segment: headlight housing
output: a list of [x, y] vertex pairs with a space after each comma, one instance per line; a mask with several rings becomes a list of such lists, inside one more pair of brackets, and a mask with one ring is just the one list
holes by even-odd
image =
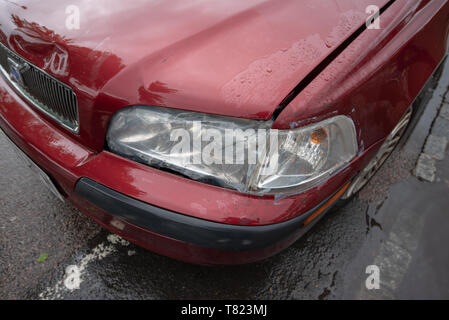
[[286, 193], [291, 194], [301, 192], [318, 184], [349, 163], [357, 153], [356, 133], [352, 120], [345, 116], [337, 116], [309, 126], [290, 130], [281, 130], [271, 129], [272, 121], [260, 121], [218, 116], [165, 108], [145, 106], [135, 106], [123, 109], [117, 112], [112, 119], [107, 134], [107, 144], [110, 151], [123, 156], [154, 167], [170, 170], [186, 176], [192, 179], [257, 195]]

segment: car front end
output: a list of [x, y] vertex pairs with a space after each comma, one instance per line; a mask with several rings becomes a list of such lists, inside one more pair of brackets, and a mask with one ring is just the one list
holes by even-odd
[[[80, 28], [69, 28], [65, 20], [68, 1], [50, 1], [48, 5], [1, 3], [0, 20], [0, 128], [58, 197], [71, 202], [84, 213], [109, 230], [152, 251], [180, 260], [207, 265], [248, 263], [269, 257], [291, 245], [318, 221], [339, 200], [349, 197], [360, 175], [376, 157], [427, 81], [445, 56], [447, 48], [449, 6], [446, 1], [349, 1], [340, 6], [326, 2], [250, 1], [243, 3], [213, 2], [185, 5], [183, 1], [174, 1], [168, 5], [136, 1], [131, 6], [119, 1], [100, 1], [91, 6], [79, 6]], [[377, 29], [367, 24], [366, 8], [375, 2], [380, 11], [382, 27]], [[194, 146], [207, 146], [213, 136], [220, 153], [209, 151], [206, 159]], [[263, 149], [251, 155], [250, 139]], [[225, 139], [230, 131], [240, 133], [239, 138]], [[183, 136], [189, 143], [180, 146]]]

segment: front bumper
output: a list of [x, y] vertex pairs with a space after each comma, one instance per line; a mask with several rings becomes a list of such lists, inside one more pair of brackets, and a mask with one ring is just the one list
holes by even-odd
[[0, 126], [10, 139], [52, 178], [61, 193], [84, 213], [111, 231], [131, 241], [151, 250], [177, 259], [200, 264], [241, 264], [265, 258], [279, 252], [300, 237], [313, 223], [305, 223], [310, 216], [319, 218], [338, 197], [342, 187], [364, 166], [382, 142], [377, 143], [364, 151], [346, 168], [322, 184], [301, 194], [280, 198], [270, 196], [260, 197], [248, 195], [191, 180], [140, 164], [107, 152], [95, 153], [76, 141], [27, 104], [0, 77]]
[[245, 251], [263, 249], [283, 240], [302, 228], [315, 213], [327, 208], [346, 190], [346, 185], [334, 195], [321, 203], [315, 208], [297, 217], [281, 223], [261, 226], [241, 226], [219, 223], [189, 216], [159, 208], [124, 195], [87, 178], [81, 178], [77, 183], [75, 189], [76, 193], [98, 207], [118, 218], [156, 234], [201, 247], [227, 251]]

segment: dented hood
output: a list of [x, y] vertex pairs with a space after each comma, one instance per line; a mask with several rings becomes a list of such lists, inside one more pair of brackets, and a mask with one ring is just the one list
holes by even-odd
[[[160, 1], [84, 0], [16, 1], [0, 1], [0, 40], [32, 62], [72, 86], [80, 97], [80, 113], [83, 109], [83, 101], [94, 100], [100, 96], [119, 102], [110, 104], [116, 109], [129, 104], [147, 104], [255, 119], [268, 119], [281, 101], [308, 73], [359, 27], [364, 24], [368, 16], [366, 9], [369, 5], [383, 6], [387, 0], [250, 0], [240, 1], [182, 0]], [[76, 23], [77, 8], [79, 11], [79, 30]]]

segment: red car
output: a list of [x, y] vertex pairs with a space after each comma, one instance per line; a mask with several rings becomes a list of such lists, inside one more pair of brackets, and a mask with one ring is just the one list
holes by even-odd
[[[445, 0], [345, 0], [151, 1], [98, 0], [89, 2], [75, 0], [31, 1], [5, 1], [0, 5], [0, 127], [57, 196], [70, 201], [84, 213], [109, 230], [148, 249], [177, 259], [200, 264], [242, 264], [269, 257], [290, 245], [312, 226], [338, 199], [351, 197], [367, 182], [395, 146], [413, 114], [412, 103], [446, 55], [449, 29], [449, 3]], [[256, 142], [265, 149], [256, 153], [256, 162], [250, 162], [250, 143], [261, 131], [266, 137]], [[218, 141], [229, 131], [244, 133], [240, 138]], [[179, 145], [179, 138], [186, 138], [187, 144]]]

